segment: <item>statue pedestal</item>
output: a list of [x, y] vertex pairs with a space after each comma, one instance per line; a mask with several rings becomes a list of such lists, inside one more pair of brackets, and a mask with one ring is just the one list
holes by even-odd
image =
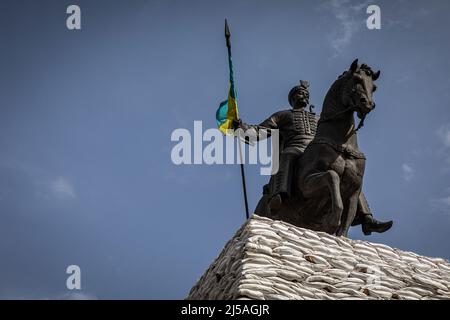
[[290, 299], [294, 300], [313, 299], [450, 299], [450, 262], [441, 258], [430, 258], [392, 248], [386, 245], [332, 236], [326, 233], [313, 231], [296, 227], [287, 223], [253, 215], [236, 233], [217, 258], [190, 291], [188, 299], [252, 299], [263, 300]]

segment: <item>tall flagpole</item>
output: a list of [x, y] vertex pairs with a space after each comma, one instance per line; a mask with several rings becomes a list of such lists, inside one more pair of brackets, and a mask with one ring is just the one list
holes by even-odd
[[242, 181], [244, 198], [246, 214], [246, 219], [249, 219], [249, 213], [248, 204], [246, 187], [246, 183], [244, 167], [242, 156], [241, 143], [241, 142], [238, 137], [238, 142], [240, 161], [240, 165]]
[[[240, 162], [240, 167], [242, 182], [243, 189], [244, 199], [246, 214], [246, 219], [249, 219], [249, 214], [248, 203], [246, 185], [245, 173], [243, 160], [242, 155], [241, 142], [238, 136], [238, 143]], [[231, 35], [226, 18], [225, 21], [225, 33], [226, 43], [228, 51], [228, 55], [230, 71], [230, 77], [232, 77], [232, 70], [231, 49], [231, 44], [230, 39]]]

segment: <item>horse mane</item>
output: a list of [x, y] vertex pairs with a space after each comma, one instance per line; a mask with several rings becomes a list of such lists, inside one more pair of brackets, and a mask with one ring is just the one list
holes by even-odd
[[323, 116], [326, 117], [337, 112], [341, 111], [342, 107], [342, 94], [343, 88], [347, 82], [348, 78], [348, 71], [346, 71], [337, 78], [331, 86], [326, 95], [323, 103], [321, 117]]

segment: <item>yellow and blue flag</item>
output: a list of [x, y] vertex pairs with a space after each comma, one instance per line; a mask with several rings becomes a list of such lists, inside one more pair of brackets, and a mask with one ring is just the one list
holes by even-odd
[[220, 103], [219, 107], [216, 113], [216, 119], [219, 130], [225, 134], [227, 134], [227, 130], [233, 129], [233, 120], [239, 120], [238, 111], [236, 97], [236, 93], [234, 85], [233, 71], [231, 55], [230, 49], [228, 52], [229, 60], [229, 71], [230, 75], [229, 84], [228, 99]]

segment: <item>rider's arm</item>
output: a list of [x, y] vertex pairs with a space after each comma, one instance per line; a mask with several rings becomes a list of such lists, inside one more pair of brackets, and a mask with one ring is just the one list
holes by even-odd
[[248, 140], [257, 141], [265, 139], [271, 136], [272, 131], [270, 130], [279, 129], [279, 125], [283, 116], [283, 111], [275, 113], [261, 123], [257, 125], [250, 125], [242, 121], [239, 121], [238, 128], [243, 129], [239, 133], [241, 137], [245, 138], [245, 141], [248, 142]]

